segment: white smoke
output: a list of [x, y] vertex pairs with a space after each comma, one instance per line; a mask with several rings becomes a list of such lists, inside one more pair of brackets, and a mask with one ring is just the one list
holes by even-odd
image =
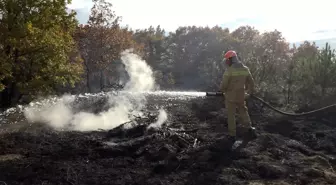
[[71, 121], [73, 115], [71, 110], [68, 106], [69, 103], [73, 102], [74, 98], [73, 96], [65, 95], [63, 97], [55, 101], [45, 101], [42, 105], [38, 103], [34, 104], [32, 104], [32, 107], [29, 107], [24, 110], [24, 114], [26, 118], [29, 122], [38, 122], [49, 123], [52, 127], [56, 128], [60, 128], [64, 126], [64, 123]]
[[[142, 108], [146, 105], [146, 100], [144, 96], [140, 94], [136, 94], [132, 98], [121, 93], [117, 95], [109, 95], [109, 104], [113, 106], [108, 110], [97, 115], [86, 112], [80, 112], [74, 115], [69, 105], [74, 99], [68, 96], [64, 96], [57, 102], [55, 104], [43, 106], [41, 111], [33, 108], [27, 108], [24, 113], [26, 118], [29, 122], [44, 122], [57, 129], [68, 129], [80, 131], [90, 131], [100, 129], [112, 129], [132, 119], [131, 115], [133, 114], [140, 113]], [[121, 53], [121, 59], [125, 66], [126, 70], [130, 77], [130, 79], [126, 84], [123, 91], [136, 92], [151, 91], [155, 89], [155, 80], [153, 76], [153, 71], [147, 63], [138, 56], [129, 50], [127, 50]], [[159, 126], [163, 124], [167, 119], [167, 113], [161, 110], [157, 121], [154, 125]]]
[[128, 52], [130, 51], [126, 51], [122, 53], [122, 57], [121, 58], [126, 67], [126, 71], [127, 71], [130, 77], [130, 81], [125, 85], [124, 90], [133, 92], [148, 91], [154, 90], [155, 86], [155, 80], [153, 76], [153, 72], [151, 68], [147, 64], [145, 61], [140, 59], [138, 55], [133, 54]]
[[160, 109], [157, 121], [156, 122], [149, 125], [148, 128], [160, 128], [164, 122], [168, 119], [168, 116], [165, 110], [161, 109]]

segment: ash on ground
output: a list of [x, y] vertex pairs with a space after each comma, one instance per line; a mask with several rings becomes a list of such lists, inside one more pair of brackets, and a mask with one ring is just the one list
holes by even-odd
[[[288, 184], [334, 184], [336, 180], [336, 174], [334, 170], [336, 166], [336, 127], [333, 123], [335, 116], [326, 117], [326, 113], [302, 118], [291, 118], [279, 116], [269, 116], [268, 111], [261, 110], [257, 103], [249, 102], [250, 113], [254, 125], [258, 130], [258, 137], [250, 141], [238, 151], [232, 151], [227, 140], [227, 130], [226, 115], [222, 98], [215, 97], [191, 97], [184, 99], [178, 99], [149, 95], [143, 116], [135, 117], [133, 121], [119, 126], [114, 129], [88, 132], [64, 131], [56, 131], [43, 124], [27, 124], [22, 117], [20, 111], [13, 111], [12, 117], [19, 117], [24, 126], [13, 128], [15, 124], [7, 124], [11, 119], [7, 116], [0, 135], [0, 182], [12, 185], [19, 184], [107, 184], [126, 185], [189, 184], [211, 185], [220, 184], [277, 184], [281, 185]], [[78, 104], [73, 106], [78, 108], [98, 112], [106, 109], [104, 98], [98, 98], [88, 104]], [[147, 127], [157, 120], [158, 112], [162, 107], [167, 112], [168, 118], [162, 127], [151, 128]]]

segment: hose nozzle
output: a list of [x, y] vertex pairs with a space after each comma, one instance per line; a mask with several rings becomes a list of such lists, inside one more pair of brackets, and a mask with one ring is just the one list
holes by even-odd
[[224, 93], [220, 92], [206, 92], [206, 96], [224, 96]]

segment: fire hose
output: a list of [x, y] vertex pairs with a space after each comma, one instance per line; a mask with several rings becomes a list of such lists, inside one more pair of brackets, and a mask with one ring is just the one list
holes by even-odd
[[[324, 111], [330, 108], [336, 107], [336, 104], [334, 104], [320, 108], [320, 109], [313, 110], [308, 112], [300, 113], [291, 113], [282, 111], [274, 107], [268, 103], [264, 100], [252, 94], [248, 96], [251, 97], [260, 102], [266, 106], [274, 111], [279, 113], [283, 115], [297, 117], [301, 116], [305, 116], [313, 114], [319, 112]], [[220, 92], [206, 92], [206, 96], [223, 96], [224, 98], [224, 93]]]

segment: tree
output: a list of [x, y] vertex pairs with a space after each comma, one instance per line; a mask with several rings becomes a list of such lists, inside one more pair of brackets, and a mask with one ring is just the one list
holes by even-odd
[[154, 27], [150, 26], [148, 29], [140, 30], [136, 30], [133, 36], [134, 40], [143, 47], [143, 57], [146, 61], [152, 68], [154, 71], [155, 78], [157, 83], [164, 87], [172, 86], [173, 82], [171, 70], [172, 64], [168, 55], [167, 46], [167, 37], [165, 36], [165, 32], [160, 26]]
[[[315, 92], [316, 88], [314, 84], [314, 80], [313, 69], [316, 62], [318, 58], [319, 51], [315, 43], [311, 43], [305, 40], [298, 48], [294, 47], [293, 50], [293, 54], [291, 58], [291, 62], [293, 63], [293, 71], [292, 75], [293, 79], [288, 82], [291, 82], [289, 91], [291, 91], [292, 99], [296, 101], [295, 103], [300, 104], [310, 104], [314, 98], [316, 98]], [[295, 100], [294, 97], [295, 93], [296, 95]], [[288, 74], [283, 74], [286, 75]]]
[[201, 27], [192, 26], [188, 27], [180, 27], [173, 33], [169, 33], [167, 44], [167, 54], [172, 62], [173, 66], [172, 69], [172, 73], [175, 79], [176, 87], [183, 89], [187, 88], [190, 89], [204, 90], [208, 89], [217, 90], [216, 85], [221, 78], [223, 70], [223, 52], [232, 46], [233, 42], [230, 38], [228, 29], [224, 29], [219, 27], [215, 27], [211, 28], [207, 27]]
[[0, 74], [1, 86], [3, 90], [1, 93], [1, 100], [5, 106], [10, 106], [22, 96], [26, 94], [31, 95], [44, 94], [52, 92], [59, 86], [63, 86], [68, 84], [73, 85], [80, 80], [80, 76], [82, 69], [80, 58], [73, 57], [77, 60], [70, 60], [69, 56], [77, 51], [72, 36], [77, 24], [74, 12], [67, 13], [66, 8], [67, 3], [71, 3], [71, 1], [57, 0], [29, 0], [25, 1], [13, 0], [4, 0], [0, 2], [0, 13], [3, 17], [0, 21], [0, 47], [2, 48], [0, 52], [1, 63]]
[[132, 38], [132, 32], [126, 28], [121, 28], [120, 23], [120, 17], [116, 15], [112, 9], [112, 4], [104, 0], [94, 0], [94, 5], [91, 10], [91, 14], [88, 21], [88, 25], [78, 27], [76, 37], [80, 50], [82, 58], [83, 56], [86, 75], [86, 84], [89, 92], [93, 92], [92, 83], [98, 81], [99, 89], [102, 90], [105, 85], [105, 79], [108, 79], [111, 74], [115, 73], [112, 63], [119, 59], [121, 51], [130, 48], [140, 49], [136, 45]]
[[333, 86], [334, 88], [336, 77], [335, 79], [336, 69], [335, 50], [332, 50], [329, 44], [327, 42], [325, 46], [322, 50], [321, 49], [318, 58], [318, 59], [315, 66], [316, 70], [315, 71], [316, 76], [315, 80], [315, 84], [319, 86], [320, 90], [320, 95], [323, 97], [327, 96], [332, 90]]

